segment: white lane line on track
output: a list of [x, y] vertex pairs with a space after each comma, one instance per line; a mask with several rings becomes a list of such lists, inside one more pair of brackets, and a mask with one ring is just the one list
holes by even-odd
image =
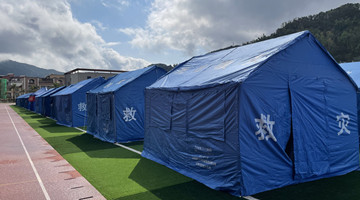
[[46, 199], [47, 200], [51, 200], [39, 175], [31, 158], [27, 150], [19, 133], [15, 125], [7, 108], [7, 106], [5, 106], [5, 108], [11, 121], [14, 128], [16, 132], [24, 150], [30, 163], [33, 170], [35, 174], [41, 188], [43, 192]]

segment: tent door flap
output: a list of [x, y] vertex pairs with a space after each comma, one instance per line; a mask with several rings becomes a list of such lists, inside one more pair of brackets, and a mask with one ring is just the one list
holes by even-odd
[[329, 156], [327, 146], [327, 117], [326, 94], [326, 87], [322, 79], [315, 78], [297, 77], [295, 76], [290, 79], [289, 85], [291, 98], [292, 116], [292, 125], [294, 149], [294, 179], [304, 179], [319, 176], [328, 173], [329, 169]]

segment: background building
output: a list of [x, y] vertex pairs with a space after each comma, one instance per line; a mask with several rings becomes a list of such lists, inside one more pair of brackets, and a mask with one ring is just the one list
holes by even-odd
[[65, 85], [68, 86], [72, 84], [75, 84], [83, 80], [89, 79], [91, 78], [102, 77], [106, 79], [115, 75], [127, 71], [119, 70], [113, 70], [95, 69], [77, 68], [75, 69], [65, 73]]
[[29, 77], [24, 75], [18, 76], [16, 76], [12, 73], [8, 73], [10, 74], [0, 76], [1, 82], [1, 91], [0, 95], [1, 95], [0, 99], [4, 101], [13, 101], [19, 96], [26, 93], [34, 92], [41, 88], [46, 87], [51, 88], [56, 87], [63, 86], [65, 82], [65, 76], [63, 75], [57, 75], [53, 74], [49, 75], [44, 78], [34, 77]]

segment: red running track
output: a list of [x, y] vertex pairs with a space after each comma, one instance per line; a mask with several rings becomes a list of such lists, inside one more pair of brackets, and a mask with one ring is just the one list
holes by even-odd
[[106, 199], [83, 177], [32, 128], [14, 111], [9, 106], [10, 104], [1, 103], [0, 106], [0, 200], [19, 200], [23, 199], [50, 200], [65, 200], [69, 199], [73, 200], [77, 199], [81, 200]]

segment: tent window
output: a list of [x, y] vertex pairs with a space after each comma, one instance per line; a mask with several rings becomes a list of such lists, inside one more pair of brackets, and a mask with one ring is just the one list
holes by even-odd
[[217, 140], [224, 141], [224, 130], [225, 122], [224, 124], [225, 116], [225, 92], [221, 90], [217, 91], [212, 90], [202, 93], [198, 93], [192, 96], [192, 97], [188, 102], [187, 118], [188, 130], [188, 134], [201, 138], [211, 138]]

